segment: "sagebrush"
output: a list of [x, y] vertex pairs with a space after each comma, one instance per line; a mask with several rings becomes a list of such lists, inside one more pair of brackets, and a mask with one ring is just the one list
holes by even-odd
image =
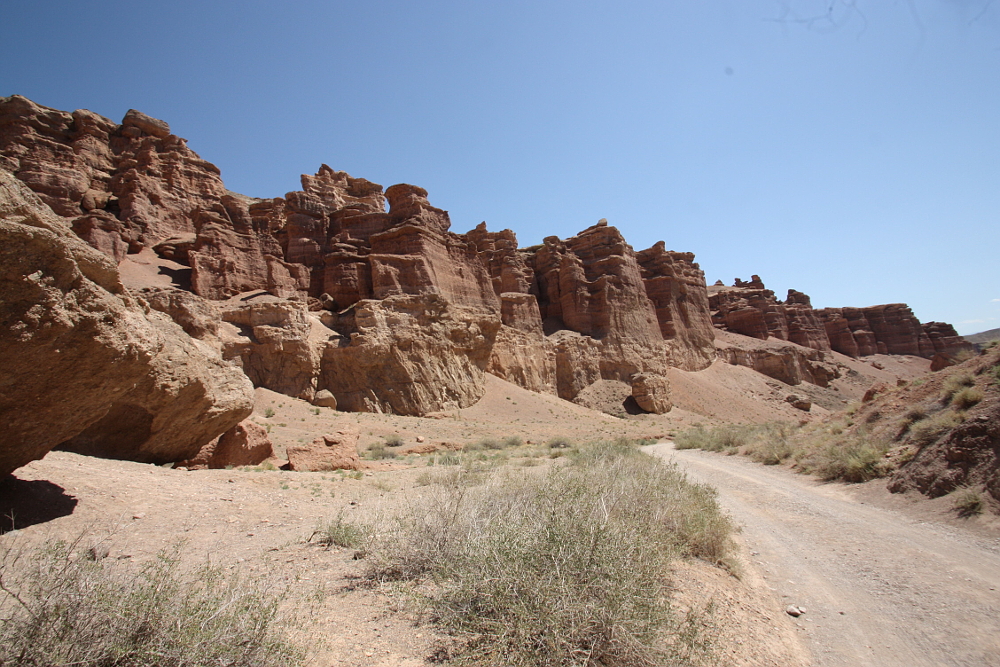
[[142, 565], [81, 554], [77, 543], [54, 542], [34, 550], [18, 549], [16, 543], [0, 553], [0, 665], [107, 667], [191, 667], [223, 665], [235, 667], [282, 667], [301, 663], [301, 653], [281, 635], [278, 611], [283, 592], [227, 574], [218, 568], [204, 567], [183, 576], [177, 551], [165, 552]]
[[426, 502], [405, 512], [393, 526], [376, 531], [371, 542], [370, 576], [377, 580], [425, 582], [425, 600], [437, 622], [463, 640], [453, 660], [456, 664], [495, 665], [659, 665], [690, 658], [703, 649], [697, 617], [676, 614], [670, 604], [669, 574], [672, 561], [686, 555], [720, 563], [729, 555], [731, 523], [719, 510], [712, 489], [691, 483], [673, 466], [651, 458], [624, 441], [581, 449], [565, 465], [555, 464], [547, 472], [509, 468], [485, 477], [481, 484], [468, 484], [461, 469], [439, 484]]

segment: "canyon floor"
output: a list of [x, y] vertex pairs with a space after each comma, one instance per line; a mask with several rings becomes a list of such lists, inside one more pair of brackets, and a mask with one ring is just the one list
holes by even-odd
[[[696, 422], [724, 421], [728, 414], [709, 417], [678, 407], [666, 415], [620, 418], [490, 379], [486, 396], [474, 406], [435, 419], [335, 412], [265, 390], [258, 390], [254, 419], [269, 428], [279, 454], [287, 444], [309, 440], [343, 422], [356, 425], [362, 432], [361, 449], [396, 434], [404, 441], [398, 458], [366, 462], [368, 469], [356, 475], [245, 469], [190, 471], [55, 452], [21, 469], [0, 485], [0, 511], [5, 518], [0, 550], [30, 548], [52, 539], [81, 539], [81, 545], [103, 544], [112, 558], [140, 561], [177, 545], [191, 565], [209, 562], [291, 590], [286, 606], [294, 638], [308, 648], [308, 665], [411, 666], [429, 664], [451, 640], [435, 632], [405, 595], [394, 589], [358, 585], [365, 568], [352, 549], [325, 548], [309, 540], [316, 528], [336, 518], [377, 523], [427, 493], [427, 476], [445, 468], [428, 464], [443, 453], [488, 437], [521, 436], [526, 445], [499, 453], [480, 452], [497, 466], [560, 465], [544, 444], [556, 436], [580, 443], [623, 436], [661, 440]], [[719, 487], [721, 503], [740, 525], [735, 575], [698, 561], [679, 563], [673, 575], [677, 607], [701, 613], [706, 636], [713, 638], [719, 665], [1000, 665], [995, 585], [1000, 584], [999, 530], [987, 519], [950, 524], [945, 507], [877, 491], [873, 484], [851, 487], [821, 484], [783, 469], [765, 468], [742, 459], [689, 451], [675, 452], [662, 443], [649, 448], [652, 453], [675, 458], [694, 479]], [[762, 401], [768, 383], [723, 363], [709, 371], [732, 399], [727, 410], [735, 414], [746, 404], [783, 418], [788, 407], [778, 396]], [[695, 398], [707, 375], [675, 380], [679, 405]], [[787, 604], [802, 604], [808, 612], [795, 620], [784, 613]]]

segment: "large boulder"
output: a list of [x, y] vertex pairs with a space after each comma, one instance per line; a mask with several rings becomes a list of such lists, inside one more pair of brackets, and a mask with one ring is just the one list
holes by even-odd
[[274, 457], [273, 446], [268, 436], [267, 430], [249, 419], [245, 419], [203, 447], [194, 458], [179, 464], [190, 469], [221, 469], [233, 466], [254, 466]]
[[357, 450], [360, 433], [355, 427], [344, 427], [331, 434], [326, 434], [315, 439], [307, 445], [291, 445], [286, 448], [290, 468], [295, 471], [326, 471], [340, 469], [359, 470], [362, 466]]
[[164, 347], [151, 359], [147, 374], [132, 390], [117, 400], [99, 420], [62, 444], [59, 448], [87, 455], [154, 463], [167, 463], [195, 456], [205, 444], [251, 414], [253, 407], [253, 385], [238, 367], [223, 359], [214, 348], [190, 337], [165, 315], [152, 311], [148, 316], [149, 322], [162, 338]]
[[0, 474], [8, 473], [87, 431], [95, 439], [99, 422], [112, 433], [116, 456], [139, 460], [172, 461], [193, 456], [201, 446], [248, 415], [252, 407], [252, 386], [212, 349], [195, 343], [175, 324], [145, 308], [124, 289], [113, 261], [78, 238], [65, 221], [57, 216], [11, 174], [0, 169], [0, 350], [0, 421], [5, 425], [0, 454]]

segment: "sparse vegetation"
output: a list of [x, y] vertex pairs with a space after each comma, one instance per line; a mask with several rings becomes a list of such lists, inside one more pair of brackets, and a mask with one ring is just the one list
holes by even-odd
[[228, 575], [218, 568], [206, 567], [184, 576], [177, 551], [163, 552], [144, 565], [110, 558], [80, 557], [80, 542], [55, 542], [30, 553], [8, 546], [0, 555], [0, 665], [115, 667], [166, 666], [176, 667], [217, 665], [276, 667], [301, 663], [301, 654], [279, 634], [278, 606], [283, 594], [258, 583]]
[[404, 444], [404, 440], [400, 435], [396, 434], [391, 434], [384, 438], [385, 445], [391, 447], [399, 447]]
[[657, 665], [691, 658], [704, 648], [696, 616], [681, 615], [670, 607], [668, 574], [672, 560], [687, 555], [722, 563], [730, 547], [730, 523], [719, 511], [711, 488], [689, 483], [675, 467], [641, 453], [630, 443], [623, 441], [579, 449], [568, 465], [553, 466], [545, 475], [503, 469], [471, 485], [464, 470], [442, 479], [425, 503], [402, 514], [394, 525], [375, 533], [371, 542], [370, 575], [373, 579], [435, 583], [431, 588], [419, 587], [437, 622], [464, 640], [452, 659], [455, 664], [556, 665]]
[[974, 377], [966, 371], [949, 376], [943, 383], [941, 397], [944, 404], [950, 403], [955, 395], [963, 389], [974, 386]]
[[909, 431], [909, 441], [919, 448], [932, 444], [948, 431], [962, 422], [961, 415], [952, 410], [944, 410], [912, 426]]
[[984, 395], [982, 391], [975, 387], [966, 387], [955, 393], [951, 400], [951, 405], [958, 410], [967, 410], [979, 403], [983, 399]]
[[275, 414], [274, 408], [268, 407], [264, 409], [264, 416], [267, 418], [272, 418]]
[[392, 459], [397, 458], [397, 453], [387, 448], [386, 442], [376, 442], [369, 445], [366, 451], [367, 457], [373, 460]]
[[727, 425], [707, 429], [700, 425], [676, 435], [675, 443], [678, 448], [696, 448], [733, 454], [742, 453], [761, 463], [771, 466], [791, 460], [799, 471], [817, 475], [826, 480], [841, 480], [849, 482], [861, 482], [884, 476], [891, 471], [891, 465], [884, 460], [891, 443], [883, 437], [875, 437], [863, 425], [850, 430], [844, 422], [836, 421], [821, 427], [801, 427], [780, 423], [756, 425]]
[[982, 495], [977, 489], [969, 487], [963, 487], [953, 492], [953, 508], [959, 516], [965, 518], [977, 515], [982, 513], [984, 505]]
[[360, 547], [367, 538], [367, 532], [365, 528], [356, 524], [345, 521], [341, 513], [336, 518], [321, 525], [313, 532], [308, 541], [312, 542], [315, 537], [315, 542], [328, 547], [335, 546], [350, 548]]

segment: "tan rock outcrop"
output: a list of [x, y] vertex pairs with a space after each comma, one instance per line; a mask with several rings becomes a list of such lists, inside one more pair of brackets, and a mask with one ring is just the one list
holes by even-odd
[[744, 366], [789, 385], [796, 385], [806, 382], [823, 387], [828, 386], [831, 380], [839, 377], [839, 371], [836, 365], [829, 360], [824, 352], [785, 341], [781, 341], [771, 338], [764, 341], [723, 331], [719, 331], [715, 342], [719, 357], [731, 364]]
[[238, 305], [229, 303], [220, 308], [223, 320], [232, 326], [223, 331], [223, 357], [237, 362], [255, 387], [262, 387], [309, 401], [314, 397], [320, 372], [320, 358], [328, 337], [336, 334], [332, 331], [313, 333], [324, 328], [309, 312], [305, 303], [275, 300]]
[[349, 341], [330, 341], [324, 350], [319, 388], [329, 389], [336, 397], [339, 408], [346, 411], [389, 412], [405, 415], [419, 415], [441, 410], [465, 407], [477, 401], [485, 391], [484, 376], [500, 323], [498, 313], [454, 305], [433, 293], [417, 295], [395, 295], [379, 301], [360, 301], [347, 316], [353, 321], [342, 325], [351, 331]]
[[146, 302], [150, 307], [167, 315], [191, 337], [208, 342], [215, 342], [218, 337], [222, 314], [216, 304], [190, 292], [181, 289], [153, 287], [138, 290], [136, 294]]
[[238, 368], [223, 360], [216, 349], [190, 337], [165, 315], [152, 311], [146, 318], [163, 339], [163, 348], [151, 359], [146, 376], [124, 395], [117, 399], [100, 419], [61, 444], [59, 448], [80, 454], [161, 464], [194, 457], [203, 445], [250, 415], [253, 407], [253, 385]]
[[273, 447], [265, 428], [248, 419], [245, 419], [202, 448], [194, 458], [177, 464], [190, 470], [205, 469], [221, 469], [240, 466], [254, 466], [274, 457]]
[[46, 453], [99, 419], [116, 399], [126, 394], [147, 375], [151, 359], [162, 349], [163, 341], [119, 282], [113, 262], [83, 242], [24, 185], [7, 172], [0, 169], [0, 350], [0, 421], [4, 426], [3, 442], [0, 446], [0, 475], [6, 474]]
[[358, 470], [363, 467], [357, 450], [360, 433], [356, 427], [343, 427], [331, 434], [326, 434], [315, 439], [308, 445], [288, 445], [287, 452], [290, 468], [294, 471], [325, 471], [341, 469]]
[[662, 414], [669, 412], [673, 407], [670, 398], [670, 388], [669, 381], [665, 376], [640, 373], [633, 376], [631, 383], [632, 395], [639, 407], [649, 413]]
[[0, 170], [0, 342], [5, 353], [0, 356], [0, 418], [5, 426], [4, 444], [0, 449], [0, 474], [5, 474], [84, 432], [96, 433], [101, 423], [114, 429], [109, 438], [124, 459], [173, 461], [193, 455], [201, 446], [245, 417], [252, 406], [252, 390], [242, 375], [223, 362], [212, 349], [198, 345], [162, 314], [147, 311], [123, 289], [114, 262], [79, 239], [68, 226], [12, 175]]

